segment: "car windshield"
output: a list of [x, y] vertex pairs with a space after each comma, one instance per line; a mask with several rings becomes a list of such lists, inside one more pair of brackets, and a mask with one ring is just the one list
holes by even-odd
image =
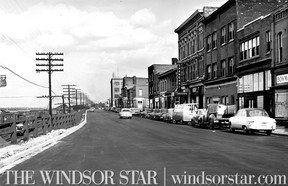
[[268, 117], [269, 116], [267, 112], [263, 110], [249, 110], [247, 111], [247, 115], [248, 117], [259, 116], [267, 116]]
[[127, 109], [123, 109], [122, 112], [129, 112], [131, 111]]

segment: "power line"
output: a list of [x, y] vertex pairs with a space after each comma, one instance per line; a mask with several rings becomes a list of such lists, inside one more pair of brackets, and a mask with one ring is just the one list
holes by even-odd
[[50, 87], [40, 85], [29, 80], [23, 77], [12, 70], [7, 67], [5, 67], [1, 65], [0, 66], [1, 67], [4, 69], [9, 71], [15, 75], [28, 82], [31, 84], [32, 84], [39, 87], [45, 88], [49, 88]]

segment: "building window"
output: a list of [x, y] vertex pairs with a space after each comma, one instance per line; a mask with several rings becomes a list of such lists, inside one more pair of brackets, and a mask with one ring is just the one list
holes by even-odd
[[221, 40], [220, 38], [221, 45], [226, 43], [226, 27], [222, 27], [221, 30]]
[[141, 89], [139, 89], [139, 96], [142, 96], [143, 94], [143, 90]]
[[210, 51], [212, 48], [212, 37], [210, 34], [207, 38], [207, 51]]
[[114, 92], [116, 93], [120, 92], [120, 89], [118, 88], [114, 88]]
[[267, 31], [265, 36], [266, 38], [266, 51], [267, 53], [270, 52], [271, 48], [271, 32], [269, 31]]
[[217, 63], [214, 63], [213, 65], [213, 69], [212, 78], [217, 78]]
[[260, 37], [258, 36], [256, 37], [255, 37], [251, 39], [241, 43], [240, 46], [240, 61], [243, 60], [245, 60], [259, 55]]
[[282, 32], [281, 32], [277, 34], [277, 48], [278, 62], [282, 62], [283, 58], [283, 45], [282, 36]]
[[226, 62], [227, 61], [223, 60], [221, 62], [221, 77], [224, 77], [225, 76]]
[[233, 75], [234, 71], [234, 57], [232, 57], [228, 59], [228, 75]]
[[207, 68], [207, 79], [211, 79], [212, 75], [211, 77], [212, 70], [211, 72], [211, 65], [208, 65]]
[[212, 40], [213, 38], [212, 43], [212, 49], [213, 49], [217, 48], [217, 32], [214, 32], [212, 35]]
[[203, 28], [201, 27], [199, 27], [198, 32], [199, 30], [198, 44], [199, 42], [198, 49], [200, 50], [204, 47], [204, 43], [203, 45], [204, 41], [204, 37]]
[[120, 82], [114, 82], [115, 87], [116, 86], [119, 86], [120, 84]]
[[229, 22], [228, 29], [228, 40], [230, 41], [234, 39], [235, 33], [234, 28], [234, 24], [232, 21], [230, 24]]

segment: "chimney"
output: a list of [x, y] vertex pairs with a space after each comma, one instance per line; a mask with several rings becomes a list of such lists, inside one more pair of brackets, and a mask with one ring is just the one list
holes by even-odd
[[172, 58], [172, 65], [173, 65], [177, 64], [178, 60], [177, 58]]

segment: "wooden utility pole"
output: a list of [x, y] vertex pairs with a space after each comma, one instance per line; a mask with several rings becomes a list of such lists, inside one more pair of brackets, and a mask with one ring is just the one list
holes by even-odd
[[63, 90], [64, 94], [63, 93], [64, 97], [66, 94], [68, 97], [68, 112], [71, 113], [71, 96], [74, 96], [75, 94], [75, 88], [71, 88], [77, 85], [73, 85], [67, 84], [69, 85], [61, 85], [64, 86], [64, 92]]
[[[78, 102], [77, 99], [78, 99], [78, 94], [80, 92], [81, 89], [75, 89], [76, 92], [75, 93], [76, 96], [75, 96], [75, 99], [76, 99], [76, 107], [78, 111]], [[80, 100], [80, 105], [81, 105], [81, 100]], [[79, 92], [78, 92], [79, 91]]]
[[37, 71], [38, 73], [43, 71], [48, 72], [49, 80], [49, 115], [52, 116], [52, 87], [51, 76], [52, 72], [59, 71], [63, 71], [63, 69], [53, 69], [54, 66], [63, 66], [63, 64], [53, 64], [53, 61], [63, 61], [63, 58], [53, 58], [53, 56], [59, 55], [63, 55], [63, 53], [55, 53], [49, 52], [47, 53], [36, 53], [37, 56], [44, 55], [48, 57], [46, 58], [36, 58], [37, 61], [48, 61], [48, 63], [46, 64], [36, 64], [36, 66], [44, 66], [49, 68], [47, 69], [36, 69], [36, 73]]

